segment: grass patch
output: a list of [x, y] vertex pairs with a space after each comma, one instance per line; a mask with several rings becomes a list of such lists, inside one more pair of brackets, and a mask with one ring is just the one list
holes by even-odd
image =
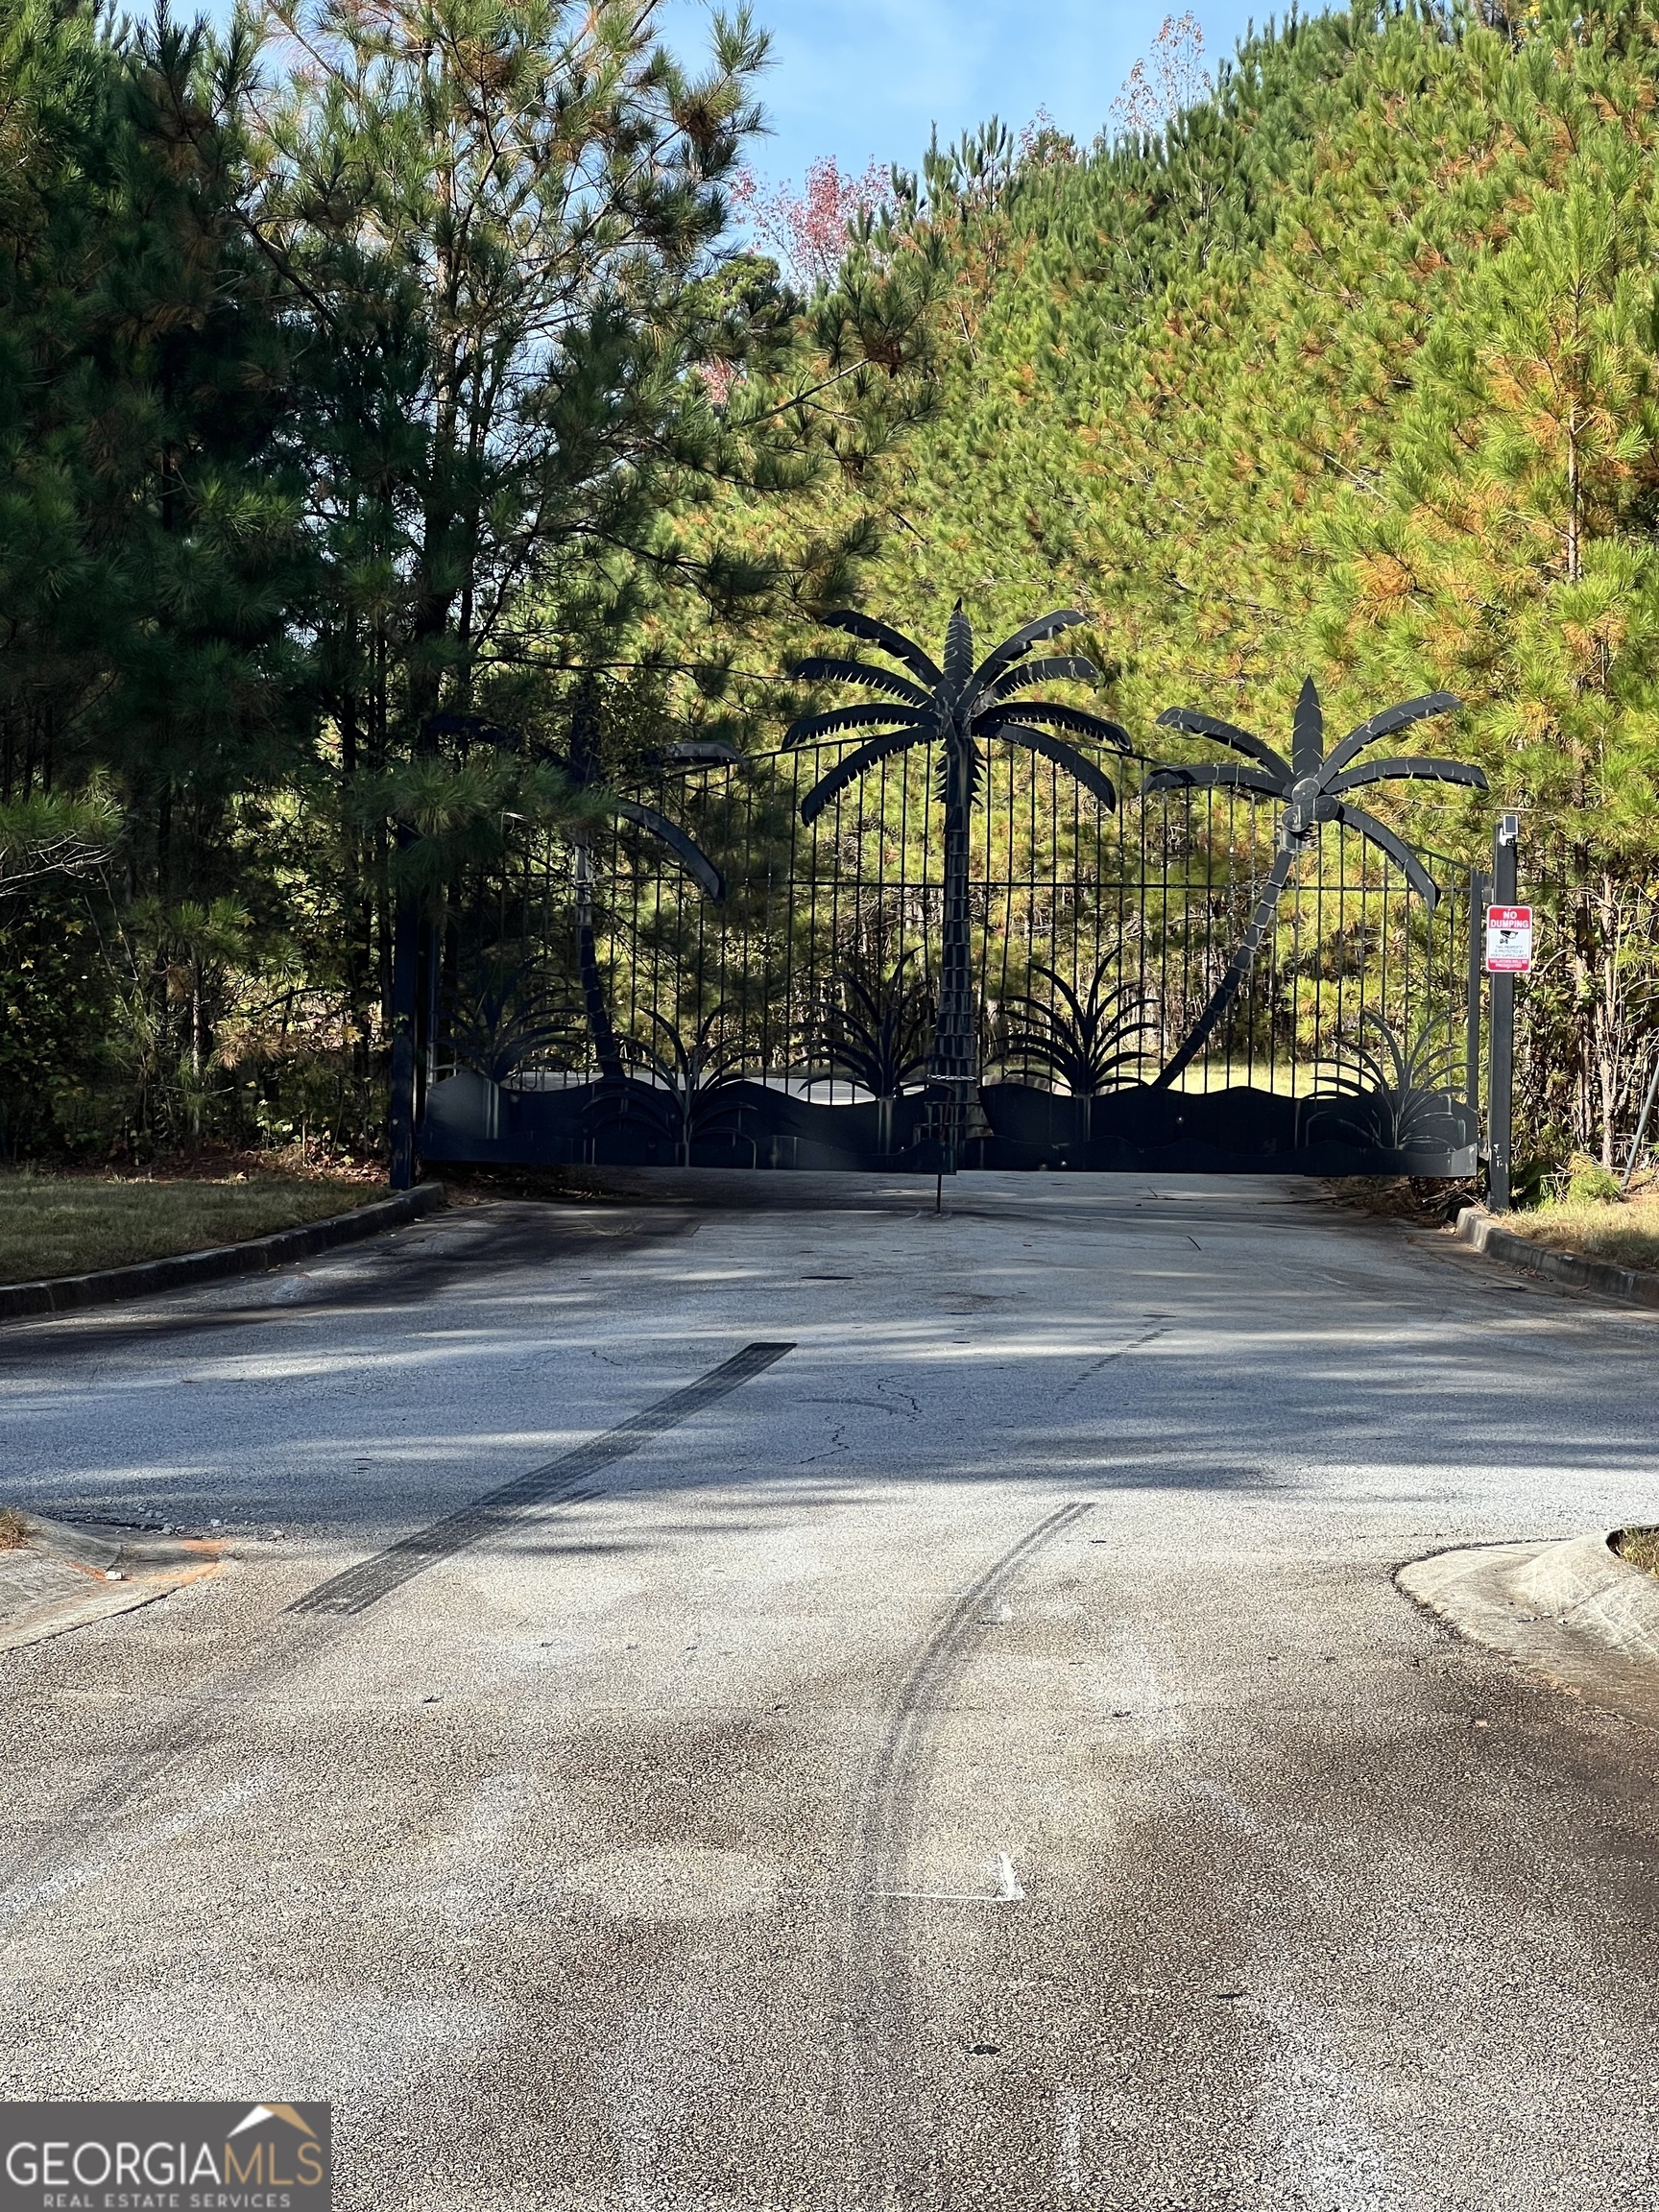
[[1659, 1576], [1659, 1528], [1633, 1528], [1620, 1531], [1616, 1548], [1623, 1558], [1649, 1575]]
[[0, 1285], [92, 1271], [248, 1239], [337, 1214], [385, 1194], [374, 1184], [318, 1177], [129, 1181], [43, 1174], [23, 1170], [0, 1174]]
[[1659, 1192], [1643, 1191], [1625, 1201], [1569, 1196], [1547, 1203], [1534, 1210], [1503, 1216], [1503, 1228], [1552, 1249], [1659, 1272]]
[[12, 1507], [0, 1508], [0, 1552], [14, 1551], [23, 1548], [27, 1538], [28, 1525], [23, 1516]]

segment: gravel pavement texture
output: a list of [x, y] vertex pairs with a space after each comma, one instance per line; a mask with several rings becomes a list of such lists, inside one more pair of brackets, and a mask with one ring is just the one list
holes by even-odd
[[1293, 2207], [1314, 2212], [1659, 2206], [1659, 1864], [1653, 1734], [1453, 1637], [1393, 1586], [1402, 1562], [1446, 1548], [1659, 1520], [1653, 1390], [1659, 1321], [1495, 1271], [1445, 1238], [1355, 1217], [1292, 1181], [969, 1176], [933, 1215], [931, 1184], [778, 1177], [764, 1208], [496, 1202], [292, 1270], [131, 1308], [0, 1328], [6, 1501], [66, 1520], [221, 1530], [239, 1563], [139, 1611], [0, 1657], [0, 2097], [331, 2099], [342, 2207], [378, 2212], [1023, 2212], [1023, 2207]]

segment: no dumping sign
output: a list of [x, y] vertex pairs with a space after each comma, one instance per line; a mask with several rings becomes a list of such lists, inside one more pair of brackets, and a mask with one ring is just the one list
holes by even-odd
[[1531, 968], [1533, 936], [1532, 910], [1528, 904], [1487, 907], [1484, 967], [1488, 974], [1528, 974]]

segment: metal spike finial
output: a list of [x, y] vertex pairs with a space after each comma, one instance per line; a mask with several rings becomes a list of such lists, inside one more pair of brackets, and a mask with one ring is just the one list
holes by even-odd
[[1295, 777], [1313, 775], [1319, 769], [1323, 757], [1324, 729], [1321, 703], [1312, 677], [1305, 677], [1298, 698], [1293, 722], [1292, 765]]
[[971, 624], [959, 597], [948, 623], [946, 649], [946, 680], [958, 692], [965, 686], [973, 667], [973, 643]]

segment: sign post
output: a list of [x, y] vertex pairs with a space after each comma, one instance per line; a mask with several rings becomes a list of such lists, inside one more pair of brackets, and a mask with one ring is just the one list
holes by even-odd
[[1659, 1059], [1656, 1060], [1621, 1184], [1622, 1192], [1627, 1194], [1631, 1180], [1637, 1166], [1648, 1123], [1659, 1090]]
[[1511, 1210], [1514, 1000], [1515, 974], [1528, 973], [1531, 965], [1531, 908], [1516, 905], [1518, 883], [1518, 816], [1509, 812], [1502, 817], [1494, 835], [1493, 869], [1493, 904], [1487, 909], [1485, 967], [1489, 977], [1490, 1012], [1490, 1069], [1488, 1092], [1488, 1205], [1496, 1214]]

